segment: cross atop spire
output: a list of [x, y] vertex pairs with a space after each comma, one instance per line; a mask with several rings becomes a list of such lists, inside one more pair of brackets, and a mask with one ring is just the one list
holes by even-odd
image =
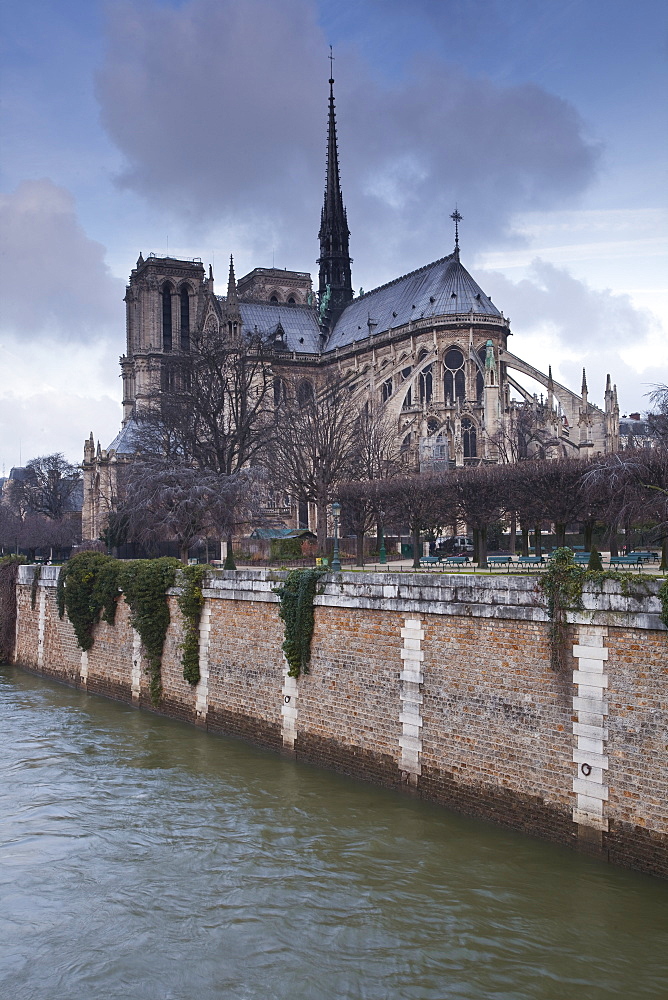
[[454, 221], [455, 225], [455, 248], [454, 252], [458, 258], [459, 255], [458, 223], [463, 220], [463, 218], [456, 207], [454, 212], [451, 214], [450, 218]]

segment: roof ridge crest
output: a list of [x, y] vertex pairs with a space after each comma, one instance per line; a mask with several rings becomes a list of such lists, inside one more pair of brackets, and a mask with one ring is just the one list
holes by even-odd
[[[364, 292], [362, 299], [366, 298], [375, 293], [390, 287], [407, 278], [418, 274], [436, 265], [455, 259], [455, 254], [451, 253], [441, 258], [424, 265], [410, 272], [404, 274], [382, 285]], [[359, 298], [353, 301], [360, 301]]]

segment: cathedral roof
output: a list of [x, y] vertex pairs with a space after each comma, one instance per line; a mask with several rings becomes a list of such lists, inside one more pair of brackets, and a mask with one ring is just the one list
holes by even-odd
[[251, 335], [257, 331], [265, 341], [272, 338], [280, 325], [284, 334], [284, 342], [286, 350], [301, 353], [311, 353], [315, 354], [319, 353], [320, 333], [316, 310], [310, 306], [282, 303], [260, 302], [246, 302], [240, 301], [239, 306], [244, 333]]
[[141, 443], [141, 432], [135, 420], [131, 417], [122, 428], [108, 447], [107, 451], [111, 453], [112, 449], [116, 454], [126, 454], [131, 455], [135, 454]]
[[500, 318], [500, 312], [460, 262], [458, 253], [454, 253], [362, 295], [349, 304], [340, 317], [326, 344], [326, 351], [352, 343], [423, 318], [467, 314]]

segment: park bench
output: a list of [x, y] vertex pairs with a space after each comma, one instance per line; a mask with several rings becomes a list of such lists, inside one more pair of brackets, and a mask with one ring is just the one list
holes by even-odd
[[513, 565], [513, 560], [512, 556], [508, 555], [492, 555], [487, 557], [487, 561], [489, 566], [494, 566]]
[[469, 563], [469, 557], [465, 555], [460, 555], [456, 556], [452, 555], [450, 556], [446, 556], [441, 558], [441, 564], [448, 566], [460, 566]]
[[616, 556], [610, 556], [610, 566], [636, 566], [641, 569], [644, 563], [639, 554], [628, 554], [630, 555]]
[[635, 552], [636, 551], [627, 554], [631, 557], [638, 557], [643, 563], [654, 562], [659, 562], [659, 557], [657, 553], [653, 551], [641, 551]]
[[575, 551], [574, 554], [574, 560], [576, 564], [581, 565], [588, 565], [590, 558], [590, 553], [584, 552], [579, 552]]
[[441, 561], [439, 556], [433, 555], [423, 556], [420, 559], [420, 566], [432, 566], [439, 565]]
[[537, 566], [542, 565], [546, 562], [543, 556], [538, 556], [534, 555], [532, 556], [520, 556], [518, 560], [518, 565], [523, 566]]

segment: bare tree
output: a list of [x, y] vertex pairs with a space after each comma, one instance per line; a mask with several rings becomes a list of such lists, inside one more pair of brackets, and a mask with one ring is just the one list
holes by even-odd
[[546, 426], [545, 417], [549, 415], [546, 406], [534, 400], [518, 404], [514, 412], [512, 422], [497, 433], [493, 439], [502, 462], [508, 464], [512, 464], [529, 459], [544, 458], [554, 449], [561, 446], [561, 440]]
[[392, 522], [400, 531], [403, 526], [408, 527], [412, 539], [413, 549], [413, 564], [416, 569], [420, 567], [420, 540], [423, 532], [438, 532], [441, 527], [452, 520], [452, 515], [454, 498], [452, 493], [453, 475], [449, 473], [434, 473], [395, 477], [378, 483], [378, 498], [376, 502], [381, 506], [385, 517]]
[[147, 545], [159, 540], [174, 540], [178, 542], [182, 562], [187, 562], [188, 550], [195, 540], [208, 532], [230, 535], [239, 524], [247, 522], [254, 511], [254, 498], [258, 496], [256, 477], [251, 471], [241, 471], [228, 475], [199, 469], [189, 464], [159, 457], [139, 457], [129, 471], [124, 496], [118, 512], [129, 538]]
[[668, 447], [668, 385], [660, 384], [656, 384], [649, 395], [650, 401], [654, 407], [653, 411], [647, 414], [647, 420], [652, 433], [658, 440], [663, 447]]
[[482, 568], [487, 568], [487, 534], [490, 525], [502, 517], [508, 505], [505, 486], [505, 475], [507, 467], [487, 465], [474, 468], [465, 468], [460, 470], [452, 477], [453, 503], [461, 519], [476, 533], [478, 565]]
[[364, 566], [364, 541], [366, 534], [372, 530], [377, 522], [377, 509], [375, 491], [376, 482], [368, 480], [356, 480], [337, 484], [336, 490], [337, 498], [342, 505], [342, 526], [356, 536], [356, 566]]
[[634, 522], [648, 522], [652, 525], [651, 532], [662, 549], [661, 570], [668, 569], [668, 448], [658, 447], [625, 452], [610, 456], [592, 465], [583, 476], [586, 492], [602, 494], [607, 500], [606, 517], [615, 525], [620, 523], [627, 527], [627, 544], [631, 538], [631, 527]]
[[22, 520], [11, 508], [8, 503], [2, 502], [0, 505], [0, 553], [4, 554], [6, 550], [10, 553], [14, 552], [18, 552]]
[[317, 537], [319, 550], [324, 552], [327, 536], [327, 504], [334, 498], [335, 484], [347, 478], [352, 470], [359, 425], [352, 398], [354, 383], [352, 379], [342, 376], [332, 376], [309, 398], [300, 400], [286, 399], [277, 412], [277, 429], [272, 466], [272, 473], [288, 492], [298, 500], [315, 503], [317, 512]]
[[[190, 351], [172, 355], [164, 360], [160, 387], [156, 386], [148, 408], [136, 418], [141, 425], [143, 447], [148, 452], [216, 474], [231, 476], [261, 463], [271, 451], [275, 432], [273, 390], [274, 378], [266, 349], [260, 336], [218, 337], [205, 333], [195, 337]], [[227, 533], [227, 568], [234, 568], [232, 528]]]
[[401, 460], [399, 439], [397, 435], [395, 423], [385, 411], [365, 406], [358, 415], [353, 452], [351, 456], [351, 469], [356, 479], [365, 480], [386, 479], [406, 472]]
[[74, 500], [81, 483], [81, 474], [79, 468], [67, 462], [61, 453], [31, 459], [27, 464], [21, 479], [11, 480], [7, 483], [8, 500], [10, 505], [19, 516], [23, 517], [29, 512], [43, 515], [53, 520], [59, 520], [72, 511]]
[[207, 335], [196, 338], [190, 351], [169, 356], [164, 361], [161, 386], [156, 388], [147, 411], [137, 418], [142, 425], [144, 447], [153, 453], [169, 457], [178, 457], [202, 469], [228, 475], [259, 462], [271, 444], [274, 432], [273, 410], [273, 377], [265, 348], [259, 337], [224, 339]]

